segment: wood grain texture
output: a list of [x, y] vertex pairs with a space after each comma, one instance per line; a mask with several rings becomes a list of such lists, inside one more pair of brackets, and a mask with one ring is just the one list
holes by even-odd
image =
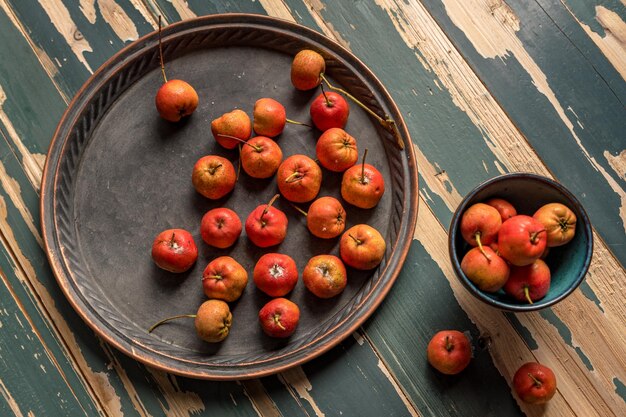
[[[272, 0], [213, 3], [198, 0], [38, 1], [0, 0], [0, 38], [0, 56], [16, 56], [0, 63], [0, 133], [3, 139], [0, 193], [8, 213], [0, 223], [2, 280], [14, 288], [17, 312], [30, 319], [58, 372], [63, 372], [77, 399], [58, 412], [114, 415], [269, 415], [349, 415], [346, 409], [364, 415], [539, 415], [620, 416], [626, 414], [625, 336], [626, 310], [623, 263], [624, 228], [619, 211], [626, 169], [622, 120], [626, 91], [620, 70], [619, 23], [606, 9], [625, 19], [619, 2], [542, 1], [522, 6], [520, 2], [463, 2], [470, 15], [503, 21], [489, 32], [498, 41], [480, 50], [466, 26], [463, 33], [446, 11], [452, 0], [413, 2], [385, 0], [347, 4], [320, 1]], [[383, 81], [403, 111], [415, 142], [421, 176], [420, 226], [404, 271], [388, 299], [361, 333], [319, 359], [285, 374], [239, 384], [216, 384], [173, 377], [148, 369], [97, 341], [67, 304], [50, 273], [37, 236], [38, 213], [37, 200], [38, 178], [49, 138], [69, 99], [93, 70], [128, 41], [155, 28], [158, 13], [169, 23], [184, 17], [227, 11], [267, 13], [305, 24], [338, 40], [365, 61]], [[479, 181], [513, 169], [556, 176], [583, 199], [598, 230], [594, 259], [585, 284], [566, 301], [552, 309], [533, 315], [504, 315], [474, 302], [452, 275], [445, 247], [447, 223], [460, 198]], [[468, 330], [476, 343], [491, 340], [488, 351], [477, 349], [472, 366], [459, 379], [443, 378], [427, 367], [422, 353], [430, 335], [443, 326]], [[546, 410], [525, 405], [519, 410], [506, 384], [521, 361], [536, 359], [553, 367], [559, 377], [559, 391]], [[13, 386], [2, 377], [0, 414], [24, 415], [42, 405]], [[496, 398], [486, 404], [480, 394], [488, 389]], [[33, 333], [12, 323], [24, 337]], [[35, 380], [36, 368], [24, 381]]]
[[[386, 66], [376, 67], [377, 60], [374, 52], [385, 48], [369, 40], [360, 49], [358, 28], [343, 26], [343, 37], [347, 38], [352, 50], [360, 56], [370, 54], [366, 60], [394, 92], [394, 83], [408, 85], [412, 82], [419, 85], [420, 80], [416, 78], [416, 63], [426, 64], [428, 69], [433, 69], [450, 93], [455, 104], [467, 111], [477, 127], [489, 126], [480, 130], [487, 134], [478, 150], [465, 133], [463, 140], [476, 153], [487, 147], [498, 157], [497, 166], [505, 170], [535, 171], [550, 176], [549, 171], [540, 162], [533, 150], [511, 122], [477, 77], [473, 76], [461, 57], [423, 8], [398, 2], [385, 2], [381, 5], [386, 8], [398, 31], [409, 46], [416, 49], [416, 62], [410, 65], [403, 61], [394, 66], [410, 69], [411, 80], [403, 78], [397, 72], [385, 79]], [[543, 359], [550, 357], [550, 363], [558, 363], [562, 353], [562, 345], [554, 345], [565, 342], [565, 350], [577, 364], [577, 369], [572, 370], [569, 377], [581, 384], [580, 378], [587, 378], [586, 386], [592, 391], [616, 391], [611, 381], [617, 373], [621, 379], [621, 371], [615, 369], [602, 375], [586, 376], [589, 352], [595, 349], [596, 340], [583, 338], [583, 329], [572, 330], [584, 342], [573, 342], [559, 332], [557, 321], [549, 317], [546, 321], [528, 322], [522, 316], [523, 328], [529, 328], [532, 335], [549, 330], [539, 347]], [[408, 123], [415, 123], [412, 133], [423, 154], [430, 152], [427, 159], [438, 161], [430, 164], [430, 175], [423, 179], [427, 186], [423, 194], [439, 219], [439, 223], [448, 224], [447, 210], [439, 210], [431, 202], [434, 195], [443, 199], [448, 210], [457, 206], [459, 193], [454, 190], [463, 188], [455, 178], [459, 177], [476, 179], [482, 164], [471, 162], [471, 155], [462, 154], [470, 160], [464, 164], [475, 172], [460, 174], [463, 167], [449, 162], [453, 155], [442, 157], [429, 149], [427, 140], [421, 141], [430, 129], [428, 121], [424, 120], [415, 121], [411, 116]], [[600, 241], [600, 251], [596, 250], [594, 267], [603, 270], [600, 276], [592, 275], [589, 284], [595, 288], [594, 295], [603, 298], [602, 303], [608, 303], [616, 317], [623, 317], [623, 297], [616, 297], [610, 286], [623, 281], [624, 273], [620, 265], [607, 254], [606, 248]], [[566, 400], [574, 403], [572, 409], [580, 408], [591, 410], [595, 401], [611, 403], [598, 413], [619, 413], [624, 409], [619, 396], [613, 394], [611, 400], [597, 396], [593, 399], [579, 399], [573, 384]], [[598, 317], [594, 332], [603, 328], [607, 317], [592, 300], [585, 300], [578, 293], [576, 302], [588, 309], [585, 313]], [[559, 305], [557, 309], [563, 328], [575, 328], [579, 315], [570, 313], [569, 309]], [[488, 322], [484, 314], [474, 314], [464, 305], [465, 309], [481, 329], [501, 328]], [[624, 333], [623, 328], [599, 346], [612, 346], [603, 352], [614, 357], [611, 352], [612, 347], [623, 345], [620, 335]], [[500, 361], [496, 359], [500, 370], [510, 377], [520, 362], [508, 360]], [[337, 7], [327, 5], [319, 10], [325, 20], [333, 20], [330, 14], [345, 15], [347, 11], [337, 11]], [[439, 266], [444, 270], [448, 261], [444, 246], [443, 252], [433, 252], [437, 246], [431, 246], [433, 259], [439, 259]], [[380, 22], [384, 20], [371, 9], [363, 11], [364, 17], [355, 21]], [[494, 344], [491, 349], [495, 358], [504, 357], [509, 353], [509, 346]], [[412, 109], [420, 105], [416, 100], [407, 104], [406, 114], [412, 115]], [[442, 167], [454, 166], [456, 172], [445, 171], [445, 175], [436, 175], [443, 172]], [[427, 242], [433, 239], [431, 228], [421, 241]], [[407, 91], [402, 97], [394, 96], [399, 103], [405, 103], [405, 97], [412, 93]], [[397, 365], [405, 372], [412, 367], [405, 362]], [[373, 31], [391, 33], [389, 29], [378, 27]], [[401, 53], [393, 50], [394, 60], [398, 60]], [[603, 363], [602, 355], [597, 355], [595, 361]], [[603, 388], [592, 388], [602, 380]], [[385, 311], [386, 303], [373, 322]], [[392, 41], [387, 44], [396, 45], [398, 41]], [[425, 133], [415, 134], [415, 129]], [[437, 133], [439, 139], [446, 136]], [[459, 124], [459, 117], [453, 120]], [[548, 355], [542, 353], [554, 350]], [[440, 128], [431, 130], [441, 132]], [[428, 165], [420, 163], [421, 168]], [[451, 282], [456, 279], [450, 275]], [[505, 371], [504, 366], [511, 366]], [[396, 342], [394, 349], [399, 348]]]
[[[511, 118], [556, 177], [578, 196], [589, 213], [593, 224], [623, 265], [626, 258], [625, 251], [619, 250], [626, 242], [626, 199], [625, 182], [622, 175], [613, 171], [603, 154], [618, 155], [624, 148], [624, 132], [626, 128], [624, 104], [589, 62], [536, 3], [500, 2], [490, 3], [485, 0], [473, 0], [469, 2], [425, 0], [428, 10], [445, 31]], [[493, 36], [487, 37], [480, 36], [481, 30], [486, 30]], [[550, 39], [550, 42], [537, 42], [537, 39]]]
[[[102, 387], [104, 390], [96, 390], [94, 396], [107, 405], [106, 413], [112, 415], [123, 413], [127, 415], [153, 415], [162, 413], [169, 415], [187, 415], [193, 412], [208, 415], [216, 412], [221, 413], [230, 413], [236, 410], [229, 408], [229, 404], [239, 404], [236, 413], [240, 415], [247, 415], [246, 408], [241, 409], [241, 402], [247, 403], [247, 394], [241, 385], [236, 394], [232, 392], [228, 395], [229, 399], [222, 409], [219, 404], [207, 399], [215, 397], [207, 385], [196, 381], [186, 380], [181, 382], [173, 377], [148, 373], [135, 363], [111, 351], [109, 347], [101, 344], [110, 372], [105, 373], [96, 373], [91, 377], [90, 367], [94, 367], [92, 362], [88, 364], [79, 360], [78, 366], [88, 377], [88, 384], [97, 387]], [[402, 410], [407, 404], [398, 397], [398, 393], [379, 367], [380, 360], [376, 359], [365, 373], [366, 376], [382, 381], [381, 388], [386, 400], [379, 402], [392, 411]], [[304, 393], [311, 389], [300, 378], [283, 383], [281, 389], [291, 392], [292, 388], [286, 388], [290, 383], [296, 391]], [[89, 8], [90, 4], [84, 2], [80, 12], [84, 14], [84, 18], [91, 24], [94, 20], [93, 9]], [[10, 241], [12, 246], [19, 247], [26, 244], [29, 239], [22, 239], [11, 236]], [[146, 378], [159, 389], [156, 391], [140, 382]], [[94, 357], [96, 363], [102, 362], [102, 353], [98, 353], [97, 348]], [[30, 277], [43, 275], [46, 279], [50, 279], [49, 270], [47, 276], [39, 271], [35, 274], [30, 274]], [[163, 393], [164, 402], [153, 396], [157, 392]], [[76, 344], [84, 347], [91, 336]], [[255, 413], [260, 411], [247, 406], [248, 411]], [[71, 337], [70, 333], [62, 335], [59, 339]], [[15, 225], [20, 223], [12, 220], [7, 222]], [[185, 390], [184, 386], [192, 386], [192, 390]], [[59, 317], [55, 317], [53, 321], [62, 321]], [[19, 30], [23, 25], [13, 25]], [[76, 65], [73, 70], [79, 69], [81, 65]], [[24, 256], [20, 261], [27, 263]], [[366, 344], [364, 349], [372, 350]], [[29, 252], [27, 256], [31, 258], [33, 254]], [[44, 290], [40, 288], [34, 292], [40, 292]], [[363, 369], [357, 374], [361, 377]], [[50, 301], [54, 297], [45, 297]], [[181, 396], [181, 390], [187, 394]], [[41, 257], [40, 256], [33, 256], [36, 259]], [[76, 332], [74, 328], [74, 323], [71, 328]], [[314, 402], [313, 396], [309, 398]], [[36, 203], [31, 206], [36, 208]]]

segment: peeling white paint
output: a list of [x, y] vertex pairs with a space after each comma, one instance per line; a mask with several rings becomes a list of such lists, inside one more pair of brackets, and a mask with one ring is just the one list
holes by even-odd
[[84, 55], [85, 52], [94, 52], [89, 43], [84, 37], [72, 19], [69, 11], [62, 2], [53, 0], [38, 0], [39, 3], [50, 18], [51, 22], [67, 43], [77, 58], [86, 68], [91, 74], [93, 72]]
[[604, 168], [588, 151], [577, 134], [572, 122], [567, 116], [564, 109], [549, 84], [546, 75], [526, 50], [517, 35], [520, 27], [519, 20], [510, 7], [501, 1], [479, 0], [443, 0], [448, 15], [454, 24], [463, 32], [479, 54], [486, 58], [502, 58], [513, 55], [527, 72], [538, 91], [546, 97], [555, 110], [562, 122], [566, 126], [582, 153], [589, 162], [605, 179], [610, 188], [617, 194], [621, 201], [620, 214], [623, 228], [626, 232], [626, 192]]
[[419, 417], [419, 415], [413, 404], [409, 400], [406, 395], [402, 390], [400, 386], [393, 376], [389, 372], [387, 368], [383, 362], [379, 358], [377, 365], [382, 372], [391, 384], [394, 389], [397, 393], [400, 399], [401, 399], [410, 415], [414, 417]]
[[576, 16], [565, 1], [561, 0], [561, 2], [583, 29], [588, 36], [602, 52], [613, 66], [620, 74], [625, 81], [626, 79], [626, 24], [616, 12], [608, 9], [601, 5], [595, 6], [596, 15], [596, 19], [606, 33], [602, 36], [595, 32], [587, 25], [581, 22]]
[[279, 374], [279, 379], [286, 385], [294, 390], [301, 399], [305, 400], [309, 403], [317, 417], [324, 417], [325, 415], [321, 410], [309, 392], [313, 389], [311, 384], [303, 370], [300, 366], [297, 366]]
[[16, 417], [24, 417], [17, 403], [11, 394], [8, 390], [1, 378], [0, 381], [0, 393], [5, 400], [11, 410]]
[[182, 20], [184, 20], [196, 17], [196, 14], [190, 9], [187, 0], [166, 0], [172, 4]]
[[120, 6], [113, 0], [98, 0], [98, 5], [100, 12], [105, 20], [113, 30], [122, 42], [132, 41], [138, 39], [138, 32], [134, 22], [132, 20], [126, 13], [121, 6]]

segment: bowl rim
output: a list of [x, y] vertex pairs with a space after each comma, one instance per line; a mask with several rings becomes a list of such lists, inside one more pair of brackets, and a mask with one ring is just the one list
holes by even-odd
[[[448, 238], [448, 250], [453, 269], [457, 277], [468, 291], [478, 299], [493, 307], [512, 312], [527, 312], [536, 311], [556, 304], [571, 294], [583, 282], [591, 263], [594, 244], [593, 231], [589, 217], [584, 208], [575, 195], [557, 181], [538, 174], [518, 172], [499, 175], [483, 182], [478, 185], [465, 196], [453, 214], [450, 224]], [[479, 289], [467, 278], [461, 269], [459, 257], [454, 247], [458, 233], [458, 226], [461, 215], [467, 208], [471, 199], [490, 185], [512, 179], [528, 179], [546, 184], [554, 188], [570, 200], [580, 213], [576, 223], [582, 225], [581, 229], [586, 236], [589, 243], [586, 248], [585, 259], [582, 267], [575, 278], [562, 293], [550, 300], [542, 302], [541, 300], [531, 304], [514, 304], [495, 300]]]

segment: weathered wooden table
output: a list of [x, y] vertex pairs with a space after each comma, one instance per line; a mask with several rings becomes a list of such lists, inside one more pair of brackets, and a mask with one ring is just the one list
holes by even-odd
[[[529, 415], [626, 416], [626, 233], [626, 8], [623, 0], [410, 0], [347, 1], [253, 0], [222, 2], [170, 0], [0, 0], [0, 247], [0, 415], [35, 416], [123, 415], [352, 416], [490, 416]], [[237, 382], [208, 382], [175, 377], [133, 361], [97, 338], [70, 307], [48, 267], [39, 227], [39, 186], [46, 152], [56, 125], [74, 94], [94, 70], [125, 45], [156, 28], [158, 14], [167, 22], [223, 12], [261, 13], [301, 23], [336, 40], [367, 64], [389, 90], [407, 121], [418, 159], [420, 202], [416, 233], [405, 266], [390, 294], [365, 326], [329, 352], [304, 365], [271, 377]], [[509, 171], [527, 171], [555, 177], [575, 193], [587, 209], [595, 229], [594, 258], [585, 282], [566, 300], [554, 307], [532, 314], [506, 314], [473, 300], [454, 276], [447, 255], [447, 229], [451, 215], [463, 195], [484, 179]], [[473, 364], [458, 377], [443, 377], [426, 365], [425, 348], [430, 336], [443, 327], [470, 331], [476, 348]], [[518, 403], [509, 385], [517, 366], [533, 359], [549, 365], [558, 375], [558, 392], [546, 408]]]

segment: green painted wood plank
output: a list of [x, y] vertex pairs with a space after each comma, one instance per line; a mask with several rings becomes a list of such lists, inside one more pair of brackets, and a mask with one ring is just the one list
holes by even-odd
[[597, 0], [593, 1], [577, 0], [563, 0], [559, 2], [542, 0], [535, 0], [549, 17], [580, 52], [590, 63], [598, 74], [604, 79], [619, 99], [622, 104], [626, 104], [626, 85], [624, 79], [583, 29], [581, 25], [587, 25], [589, 29], [600, 37], [604, 37], [608, 35], [596, 17], [597, 13], [596, 7], [602, 7], [620, 16], [622, 20], [626, 22], [626, 6], [618, 0]]
[[[72, 386], [77, 390], [83, 385], [67, 355], [43, 314], [37, 301], [43, 290], [48, 301], [54, 300], [54, 308], [72, 331], [72, 336], [89, 368], [90, 373], [106, 381], [112, 391], [107, 394], [117, 396], [119, 408], [126, 416], [141, 415], [143, 410], [151, 415], [158, 416], [173, 408], [187, 406], [177, 403], [177, 395], [189, 400], [189, 407], [197, 406], [198, 415], [235, 415], [256, 416], [255, 411], [240, 385], [234, 382], [222, 383], [188, 380], [167, 375], [155, 370], [151, 370], [102, 343], [78, 316], [66, 300], [54, 278], [42, 249], [4, 188], [0, 188], [0, 194], [7, 207], [7, 220], [16, 243], [31, 266], [41, 287], [37, 289], [40, 295], [36, 295], [15, 274], [16, 265], [3, 263], [0, 257], [0, 267], [4, 270], [18, 297], [24, 304], [25, 309], [31, 317], [38, 331], [43, 335], [55, 359], [60, 363]], [[38, 196], [27, 181], [21, 168], [5, 141], [0, 141], [0, 151], [4, 157], [2, 161], [8, 176], [16, 181], [21, 190], [20, 196], [36, 224], [39, 225]], [[37, 382], [32, 378], [25, 381], [36, 387]], [[0, 252], [6, 253], [6, 248], [1, 248]]]
[[[452, 21], [440, 0], [425, 0], [424, 4], [483, 81], [558, 180], [572, 191], [586, 208], [595, 228], [622, 264], [626, 263], [626, 251], [620, 250], [626, 243], [624, 219], [620, 217], [620, 208], [626, 204], [617, 192], [625, 193], [626, 183], [622, 173], [616, 173], [609, 164], [607, 157], [615, 157], [626, 148], [626, 114], [623, 103], [580, 51], [563, 33], [537, 3], [513, 1], [508, 2], [520, 22], [519, 29], [516, 34], [528, 55], [545, 74], [549, 86], [566, 120], [561, 119], [553, 103], [536, 88], [535, 81], [514, 54], [497, 59], [483, 58], [466, 36]], [[571, 131], [565, 124], [571, 124]]]
[[[0, 10], [0, 43], [0, 57], [12, 57], [12, 59], [3, 59], [0, 68], [0, 86], [4, 94], [4, 102], [0, 104], [0, 108], [6, 113], [18, 135], [25, 139], [25, 146], [30, 152], [44, 154], [46, 153], [53, 132], [64, 110], [66, 105], [30, 47], [22, 35], [4, 12]], [[0, 127], [8, 138], [7, 127], [0, 124]]]
[[[366, 332], [389, 363], [395, 374], [415, 403], [423, 416], [487, 417], [523, 415], [512, 396], [506, 382], [495, 367], [488, 352], [479, 348], [480, 332], [461, 310], [444, 276], [420, 242], [414, 241], [401, 274], [388, 297], [374, 317], [365, 326]], [[474, 351], [474, 356], [468, 368], [457, 376], [442, 375], [430, 367], [426, 359], [426, 348], [431, 337], [439, 330], [454, 329], [470, 334]], [[394, 323], [396, 328], [390, 328], [389, 323]]]
[[[0, 283], [0, 297], [2, 304], [0, 312], [0, 389], [2, 397], [12, 399], [6, 403], [10, 411], [6, 412], [6, 416], [13, 414], [16, 408], [26, 415], [31, 412], [35, 415], [82, 416], [98, 415], [97, 407], [79, 384], [72, 385], [76, 378], [70, 377], [66, 380], [49, 355], [46, 347], [41, 343], [29, 321], [3, 276]], [[3, 252], [0, 256], [0, 275], [5, 275], [5, 265], [9, 262]], [[33, 381], [46, 381], [46, 384], [34, 384]]]

